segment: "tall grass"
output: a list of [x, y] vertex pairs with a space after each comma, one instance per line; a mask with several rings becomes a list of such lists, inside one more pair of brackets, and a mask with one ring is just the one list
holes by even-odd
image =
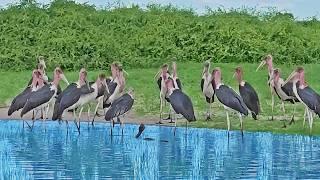
[[33, 2], [24, 2], [0, 10], [0, 69], [20, 71], [33, 68], [36, 55], [43, 55], [47, 57], [49, 67], [60, 65], [64, 68], [71, 70], [77, 70], [83, 66], [92, 69], [105, 69], [110, 62], [116, 60], [122, 61], [128, 67], [154, 67], [174, 56], [180, 61], [188, 61], [199, 62], [211, 57], [217, 62], [231, 62], [235, 63], [244, 62], [258, 62], [263, 55], [269, 53], [273, 54], [276, 62], [293, 64], [310, 63], [316, 63], [320, 56], [320, 22], [314, 19], [309, 21], [296, 21], [291, 14], [271, 11], [264, 13], [260, 13], [253, 10], [232, 10], [227, 12], [223, 10], [209, 11], [203, 15], [196, 15], [192, 10], [180, 9], [169, 6], [150, 5], [146, 9], [142, 9], [137, 6], [101, 9], [85, 4], [78, 4], [65, 0], [56, 0], [46, 6], [41, 6]]

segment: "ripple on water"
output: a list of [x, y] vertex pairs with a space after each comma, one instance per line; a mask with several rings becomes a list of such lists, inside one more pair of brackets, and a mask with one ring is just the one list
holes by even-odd
[[139, 126], [133, 125], [126, 125], [124, 129], [124, 136], [121, 136], [121, 129], [117, 125], [113, 130], [114, 137], [110, 138], [110, 126], [99, 122], [94, 127], [81, 123], [81, 132], [79, 136], [75, 126], [70, 124], [68, 135], [64, 124], [60, 125], [56, 122], [36, 122], [32, 132], [26, 127], [22, 129], [23, 121], [0, 121], [0, 179], [85, 179], [100, 179], [116, 177], [123, 179], [141, 178], [150, 179], [158, 178], [171, 179], [285, 179], [317, 179], [320, 175], [318, 168], [320, 164], [320, 137], [278, 135], [267, 133], [257, 133], [245, 132], [243, 138], [239, 132], [230, 132], [228, 139], [227, 131], [208, 129], [178, 128], [175, 137], [171, 127], [147, 126], [142, 136], [138, 139], [134, 138]]

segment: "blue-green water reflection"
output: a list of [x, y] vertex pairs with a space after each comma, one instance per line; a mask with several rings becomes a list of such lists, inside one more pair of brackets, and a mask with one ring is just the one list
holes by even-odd
[[[88, 126], [87, 123], [82, 123], [81, 135], [77, 133], [75, 126], [71, 123], [68, 136], [65, 124], [60, 125], [56, 122], [37, 122], [33, 131], [22, 127], [22, 121], [0, 121], [0, 179], [31, 179], [38, 178], [55, 179], [59, 178], [86, 179], [99, 179], [109, 177], [131, 179], [135, 177], [145, 179], [155, 179], [167, 177], [186, 179], [205, 179], [209, 178], [226, 179], [240, 178], [245, 179], [268, 179], [272, 178], [285, 179], [316, 179], [320, 177], [319, 167], [320, 163], [320, 138], [316, 137], [280, 135], [276, 135], [269, 133], [245, 133], [243, 139], [239, 132], [230, 132], [229, 141], [226, 131], [210, 129], [199, 129], [189, 128], [187, 134], [184, 128], [178, 128], [176, 136], [173, 136], [173, 129], [169, 127], [147, 126], [145, 131], [141, 138], [135, 140], [134, 136], [139, 128], [135, 125], [126, 125], [123, 138], [119, 126], [114, 128], [112, 139], [110, 135], [110, 124], [99, 123], [94, 127]], [[144, 138], [152, 138], [155, 140], [144, 140]]]

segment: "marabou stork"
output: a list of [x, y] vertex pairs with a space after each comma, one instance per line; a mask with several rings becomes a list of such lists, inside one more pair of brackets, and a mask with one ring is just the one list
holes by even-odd
[[[89, 88], [87, 80], [87, 72], [85, 68], [82, 68], [79, 73], [79, 78], [77, 82], [72, 83], [65, 88], [57, 97], [55, 102], [54, 107], [53, 113], [52, 120], [57, 120], [57, 119], [61, 120], [63, 118], [60, 116], [58, 115], [63, 115], [58, 113], [60, 105], [61, 99], [67, 98], [72, 95], [72, 93], [78, 89], [82, 88], [86, 89], [85, 88], [89, 89]], [[67, 121], [66, 122], [67, 124]]]
[[282, 102], [289, 102], [292, 104], [294, 104], [293, 115], [291, 120], [289, 124], [290, 124], [293, 122], [294, 122], [295, 109], [296, 107], [295, 103], [300, 101], [296, 98], [296, 97], [293, 91], [293, 82], [290, 81], [285, 83], [283, 79], [281, 77], [280, 70], [276, 68], [276, 69], [273, 70], [273, 77], [270, 78], [271, 83], [273, 83], [272, 87], [274, 88], [274, 91], [279, 98]]
[[[45, 115], [46, 116], [49, 109], [49, 105], [53, 99], [54, 99], [57, 94], [58, 89], [57, 88], [59, 84], [60, 80], [62, 80], [69, 84], [63, 73], [63, 72], [58, 66], [54, 71], [54, 78], [52, 83], [44, 85], [43, 87], [36, 91], [31, 93], [31, 94], [21, 112], [21, 117], [27, 113], [28, 112], [35, 109], [40, 109], [44, 108], [46, 112]], [[43, 118], [46, 119], [46, 117]]]
[[[274, 104], [274, 94], [276, 94], [274, 87], [273, 78], [273, 71], [274, 73], [273, 64], [273, 57], [269, 54], [263, 59], [259, 65], [256, 70], [257, 71], [262, 67], [265, 65], [267, 65], [268, 71], [268, 82], [267, 80], [270, 89], [272, 101], [271, 104], [272, 116], [271, 120], [273, 120]], [[282, 100], [282, 109], [285, 114], [285, 110], [284, 103]]]
[[[134, 102], [134, 93], [133, 89], [129, 89], [129, 91], [128, 92], [124, 94], [113, 102], [110, 107], [107, 111], [105, 115], [105, 120], [107, 121], [111, 121], [110, 124], [110, 125], [114, 123], [113, 119], [117, 117], [117, 121], [120, 121], [121, 126], [122, 130], [122, 136], [123, 134], [123, 130], [124, 122], [120, 120], [120, 116], [124, 116], [132, 107]], [[111, 128], [111, 136], [112, 134], [112, 126]]]
[[214, 93], [215, 95], [214, 88], [212, 82], [212, 77], [210, 72], [210, 60], [209, 60], [204, 63], [204, 66], [202, 74], [201, 85], [201, 89], [206, 101], [208, 106], [207, 107], [206, 118], [207, 120], [211, 119], [211, 114], [212, 104], [214, 101]]
[[[123, 73], [125, 72], [120, 65], [117, 65], [112, 68], [112, 71], [115, 71], [115, 79], [114, 77], [111, 81], [107, 82], [107, 84], [109, 92], [105, 91], [107, 92], [104, 94], [104, 97], [103, 108], [109, 108], [113, 102], [114, 101], [122, 95], [125, 87], [125, 78]], [[114, 67], [115, 70], [113, 70]]]
[[[46, 66], [44, 59], [44, 57], [43, 56], [39, 56], [38, 59], [36, 69], [38, 69], [39, 73], [40, 71], [42, 75], [42, 78], [45, 84], [48, 83], [49, 79], [45, 72]], [[28, 87], [32, 82], [32, 77], [28, 83]]]
[[247, 116], [248, 114], [247, 106], [245, 104], [243, 100], [231, 87], [224, 85], [221, 81], [221, 72], [220, 68], [217, 68], [213, 70], [212, 74], [214, 82], [216, 96], [221, 103], [223, 104], [226, 111], [228, 128], [228, 132], [230, 129], [230, 122], [229, 117], [228, 110], [232, 110], [238, 112], [240, 121], [240, 125], [242, 134], [243, 134], [243, 124], [242, 115], [243, 115]]
[[[85, 85], [81, 86], [80, 88], [76, 88], [67, 96], [63, 96], [59, 104], [58, 117], [61, 117], [64, 111], [73, 109], [73, 113], [78, 130], [79, 134], [80, 132], [80, 120], [84, 105], [85, 105], [93, 101], [99, 96], [99, 92], [103, 91], [106, 86], [105, 81], [105, 76], [104, 74], [100, 74], [97, 79], [94, 83], [90, 83], [89, 87]], [[80, 108], [80, 110], [78, 116], [76, 116], [76, 110], [74, 110], [78, 108]], [[90, 106], [88, 109], [88, 117], [90, 114]]]
[[175, 135], [176, 128], [176, 124], [177, 120], [176, 115], [177, 114], [181, 114], [187, 121], [186, 123], [194, 121], [196, 121], [196, 118], [195, 118], [193, 106], [191, 100], [186, 94], [182, 92], [182, 90], [175, 87], [174, 84], [173, 80], [170, 78], [169, 77], [166, 81], [166, 87], [168, 91], [168, 96], [169, 102], [174, 111], [175, 111], [174, 118], [175, 123], [174, 134]]
[[[155, 77], [157, 77], [159, 75], [157, 82], [160, 92], [160, 117], [159, 124], [162, 124], [163, 108], [165, 101], [169, 102], [169, 100], [167, 96], [167, 88], [165, 83], [166, 81], [170, 76], [169, 72], [168, 71], [169, 66], [166, 64], [164, 64], [158, 72]], [[169, 112], [169, 117], [165, 119], [170, 119], [170, 114]]]
[[8, 111], [8, 116], [11, 116], [14, 112], [19, 110], [23, 108], [30, 96], [32, 92], [38, 90], [37, 84], [38, 84], [39, 79], [41, 75], [39, 71], [37, 70], [33, 70], [32, 75], [32, 80], [31, 84], [26, 87], [20, 94], [15, 97], [11, 103], [11, 104]]
[[[313, 118], [313, 112], [319, 116], [320, 118], [320, 98], [319, 94], [314, 91], [310, 86], [309, 87], [305, 81], [305, 78], [304, 71], [303, 67], [299, 67], [294, 71], [292, 72], [285, 82], [286, 83], [290, 81], [292, 81], [293, 89], [293, 91], [296, 97], [299, 101], [305, 105], [308, 118], [310, 133], [312, 132]], [[299, 82], [298, 84], [296, 83]]]
[[234, 76], [235, 76], [239, 84], [239, 89], [240, 95], [242, 98], [246, 106], [247, 106], [251, 113], [253, 119], [257, 120], [257, 115], [259, 114], [260, 110], [260, 104], [258, 96], [254, 88], [247, 82], [243, 80], [243, 71], [241, 67], [237, 67], [235, 70]]

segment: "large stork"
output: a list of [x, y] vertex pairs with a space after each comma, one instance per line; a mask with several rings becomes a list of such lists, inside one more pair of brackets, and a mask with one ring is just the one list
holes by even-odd
[[[134, 93], [133, 89], [131, 89], [126, 93], [124, 94], [113, 102], [110, 107], [107, 111], [105, 115], [105, 120], [107, 121], [111, 121], [110, 123], [114, 124], [114, 118], [118, 118], [117, 119], [118, 122], [119, 120], [122, 128], [122, 136], [123, 134], [123, 129], [124, 123], [123, 119], [122, 121], [120, 120], [120, 116], [124, 116], [132, 107], [134, 102]], [[112, 134], [112, 126], [111, 128], [111, 136]]]
[[[43, 87], [36, 91], [31, 93], [31, 94], [21, 112], [21, 117], [22, 117], [28, 112], [35, 109], [45, 109], [46, 113], [45, 112], [45, 117], [48, 113], [49, 109], [49, 105], [51, 102], [55, 97], [57, 95], [58, 87], [60, 80], [62, 80], [69, 84], [63, 73], [63, 72], [58, 66], [54, 71], [54, 78], [52, 83], [44, 85]], [[46, 117], [43, 118], [46, 119]]]
[[228, 130], [229, 132], [230, 128], [230, 123], [228, 110], [236, 111], [239, 114], [240, 124], [242, 134], [243, 132], [243, 124], [242, 115], [243, 115], [247, 116], [248, 114], [247, 106], [245, 104], [243, 100], [231, 87], [224, 85], [221, 81], [221, 72], [220, 68], [217, 68], [213, 70], [213, 78], [215, 86], [215, 93], [217, 97], [218, 100], [223, 104], [226, 111]]
[[125, 86], [125, 78], [123, 73], [125, 72], [121, 66], [119, 65], [114, 64], [111, 68], [112, 74], [115, 73], [115, 76], [111, 76], [113, 77], [112, 80], [107, 82], [107, 84], [109, 92], [105, 92], [104, 96], [103, 108], [109, 108], [113, 102], [123, 94]]
[[235, 70], [234, 76], [235, 76], [239, 84], [239, 89], [240, 95], [242, 98], [245, 104], [251, 112], [252, 116], [253, 119], [257, 120], [257, 115], [259, 114], [260, 110], [260, 102], [257, 93], [253, 87], [247, 82], [243, 80], [243, 71], [241, 67], [237, 67]]
[[62, 117], [59, 117], [59, 113], [58, 113], [60, 105], [61, 99], [68, 98], [74, 91], [78, 91], [76, 90], [82, 88], [86, 89], [85, 88], [89, 89], [88, 85], [87, 76], [87, 72], [85, 68], [81, 68], [80, 72], [79, 73], [79, 78], [77, 82], [72, 83], [65, 88], [57, 97], [55, 102], [54, 107], [53, 113], [52, 120], [62, 119]]
[[[105, 80], [105, 76], [104, 74], [100, 74], [97, 79], [94, 83], [91, 83], [89, 87], [85, 85], [81, 86], [80, 88], [76, 88], [67, 96], [63, 96], [60, 101], [59, 106], [58, 114], [57, 117], [62, 117], [63, 112], [66, 110], [71, 110], [72, 108], [74, 117], [78, 130], [79, 134], [80, 132], [80, 120], [84, 105], [85, 105], [93, 101], [99, 96], [99, 92], [103, 91], [104, 90], [102, 89], [106, 87]], [[74, 110], [78, 108], [80, 108], [80, 110], [78, 114], [78, 116], [76, 116], [76, 110]], [[88, 109], [88, 118], [90, 118], [90, 106]]]
[[201, 89], [207, 103], [206, 118], [207, 120], [211, 119], [212, 111], [211, 113], [212, 108], [212, 104], [214, 101], [214, 93], [215, 95], [214, 88], [212, 82], [212, 77], [210, 71], [210, 60], [209, 60], [204, 63], [204, 66], [202, 74], [201, 85]]
[[290, 124], [295, 121], [294, 120], [296, 106], [296, 102], [300, 102], [299, 101], [296, 97], [293, 90], [293, 82], [290, 81], [285, 83], [283, 79], [281, 78], [280, 69], [277, 69], [277, 68], [273, 70], [273, 77], [270, 78], [270, 82], [274, 84], [272, 86], [274, 89], [274, 91], [279, 98], [282, 102], [289, 102], [292, 104], [294, 104], [293, 115], [291, 120], [289, 124]]
[[[293, 91], [296, 97], [299, 101], [305, 105], [307, 115], [309, 124], [310, 132], [311, 133], [312, 132], [313, 118], [313, 112], [319, 116], [320, 118], [320, 97], [318, 93], [316, 93], [310, 86], [309, 87], [305, 81], [305, 76], [303, 67], [299, 67], [294, 71], [292, 72], [285, 82], [286, 83], [290, 81], [292, 81]], [[298, 84], [296, 83], [299, 82]]]
[[171, 106], [175, 112], [174, 117], [175, 127], [174, 131], [174, 135], [175, 135], [177, 120], [176, 115], [177, 114], [181, 114], [186, 120], [187, 118], [187, 123], [189, 122], [196, 121], [195, 115], [194, 114], [194, 110], [191, 99], [184, 93], [183, 93], [181, 89], [176, 88], [174, 85], [174, 81], [170, 78], [169, 77], [166, 81], [166, 85], [168, 92], [169, 104], [170, 102]]
[[[166, 101], [169, 102], [169, 100], [167, 96], [167, 88], [165, 83], [166, 81], [170, 76], [169, 72], [168, 71], [169, 66], [167, 64], [163, 64], [159, 72], [157, 73], [155, 77], [157, 77], [159, 75], [157, 82], [160, 92], [160, 117], [159, 124], [162, 124], [163, 111], [163, 107]], [[166, 119], [170, 119], [170, 114], [169, 112], [169, 117]]]
[[14, 112], [19, 110], [23, 108], [30, 96], [32, 92], [38, 90], [37, 84], [38, 84], [39, 79], [41, 75], [39, 71], [37, 70], [33, 70], [32, 75], [32, 80], [31, 84], [26, 87], [22, 92], [15, 97], [11, 103], [11, 104], [8, 111], [8, 116], [11, 116]]
[[[257, 71], [262, 67], [265, 65], [267, 65], [268, 73], [268, 87], [269, 85], [272, 100], [271, 105], [272, 115], [271, 120], [275, 119], [274, 118], [274, 95], [276, 94], [273, 81], [273, 75], [274, 70], [273, 65], [273, 59], [272, 55], [269, 54], [263, 59], [259, 65], [256, 70]], [[281, 102], [283, 112], [285, 113], [285, 110], [284, 103], [282, 100], [282, 104]]]

